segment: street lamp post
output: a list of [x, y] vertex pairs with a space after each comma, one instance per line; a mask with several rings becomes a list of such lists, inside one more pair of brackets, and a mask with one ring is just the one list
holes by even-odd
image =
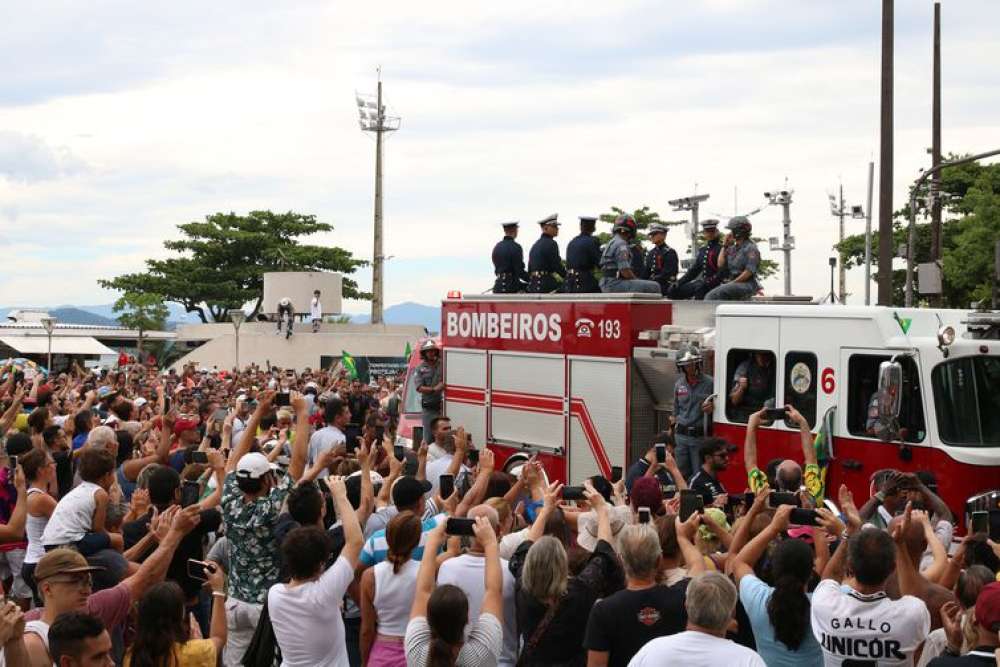
[[51, 316], [41, 317], [41, 323], [47, 334], [47, 370], [51, 378], [52, 370], [52, 336], [57, 319]]
[[769, 246], [772, 251], [781, 250], [784, 256], [784, 295], [789, 297], [792, 293], [791, 252], [795, 247], [795, 240], [790, 231], [790, 206], [792, 202], [793, 190], [784, 189], [776, 191], [763, 193], [769, 205], [778, 205], [782, 207], [783, 217], [782, 221], [783, 233], [779, 243], [778, 237], [770, 237]]
[[242, 309], [234, 309], [229, 312], [230, 319], [234, 327], [235, 337], [235, 372], [239, 373], [239, 331], [246, 318], [246, 315]]

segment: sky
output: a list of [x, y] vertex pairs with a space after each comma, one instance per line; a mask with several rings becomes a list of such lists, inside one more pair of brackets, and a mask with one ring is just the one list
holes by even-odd
[[[479, 293], [492, 285], [491, 251], [504, 220], [519, 219], [525, 254], [539, 232], [535, 222], [557, 211], [563, 224], [562, 248], [576, 232], [576, 217], [648, 205], [670, 221], [684, 218], [666, 202], [693, 193], [710, 193], [701, 216], [724, 217], [758, 208], [766, 190], [793, 189], [792, 230], [798, 245], [792, 255], [793, 293], [821, 297], [829, 291], [829, 257], [839, 229], [826, 197], [843, 184], [846, 204], [866, 204], [868, 162], [878, 157], [880, 12], [877, 0], [703, 0], [686, 3], [647, 0], [477, 3], [442, 1], [365, 3], [241, 0], [155, 2], [36, 0], [0, 4], [0, 245], [0, 305], [102, 304], [114, 299], [96, 280], [143, 269], [145, 258], [168, 256], [162, 242], [177, 235], [176, 226], [218, 211], [289, 210], [314, 214], [336, 229], [310, 241], [341, 246], [363, 259], [371, 259], [375, 140], [358, 127], [355, 92], [374, 93], [379, 65], [389, 111], [402, 117], [401, 129], [387, 138], [384, 161], [385, 303], [437, 303], [450, 290]], [[943, 144], [945, 152], [980, 152], [1000, 147], [999, 3], [994, 0], [943, 1]], [[895, 207], [902, 206], [908, 185], [929, 162], [932, 1], [896, 1]], [[752, 218], [755, 236], [780, 235], [781, 207], [768, 207]], [[863, 269], [848, 273], [849, 302], [864, 303]], [[667, 237], [683, 258], [688, 244], [680, 226]], [[767, 293], [781, 293], [781, 273], [764, 284]], [[864, 221], [848, 219], [847, 234], [863, 232]], [[345, 312], [366, 312], [366, 304], [345, 301]], [[370, 271], [361, 271], [358, 282], [370, 286]], [[762, 255], [781, 261], [763, 242]]]

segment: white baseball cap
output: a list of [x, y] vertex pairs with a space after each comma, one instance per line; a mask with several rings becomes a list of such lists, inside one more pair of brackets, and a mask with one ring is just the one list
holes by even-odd
[[264, 455], [258, 452], [251, 452], [242, 456], [237, 464], [235, 473], [237, 478], [248, 479], [259, 479], [273, 470], [277, 469], [277, 466], [270, 463]]

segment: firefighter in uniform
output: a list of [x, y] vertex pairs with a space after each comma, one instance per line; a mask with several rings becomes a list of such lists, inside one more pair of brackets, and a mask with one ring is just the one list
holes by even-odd
[[674, 386], [674, 410], [672, 418], [676, 445], [675, 456], [679, 468], [687, 480], [702, 466], [700, 450], [703, 438], [709, 435], [714, 402], [710, 398], [713, 392], [714, 381], [712, 377], [703, 373], [701, 352], [695, 345], [685, 345], [678, 351], [677, 364], [680, 374]]
[[724, 250], [719, 259], [719, 271], [725, 276], [723, 284], [710, 290], [705, 296], [705, 300], [749, 300], [759, 288], [756, 276], [760, 260], [760, 254], [755, 243], [750, 239], [751, 224], [745, 216], [736, 216], [729, 221], [726, 227], [732, 231], [724, 243]]
[[656, 282], [639, 279], [633, 269], [630, 241], [636, 237], [637, 226], [633, 216], [623, 213], [615, 219], [613, 230], [614, 234], [612, 241], [605, 247], [600, 260], [602, 275], [600, 285], [603, 292], [626, 293], [630, 292], [660, 294], [660, 287]]
[[773, 407], [775, 396], [775, 370], [770, 353], [758, 351], [754, 351], [749, 358], [745, 360], [738, 365], [734, 374], [733, 385], [730, 391], [729, 398], [736, 414], [743, 422], [748, 421], [750, 415], [765, 407]]
[[504, 238], [494, 246], [492, 257], [496, 277], [493, 290], [494, 294], [505, 294], [523, 292], [526, 287], [528, 277], [525, 270], [522, 247], [516, 242], [519, 225], [517, 221], [502, 223]]
[[560, 287], [555, 275], [565, 278], [566, 273], [560, 258], [558, 245], [554, 239], [558, 234], [559, 229], [558, 214], [553, 214], [538, 222], [542, 229], [542, 234], [532, 247], [529, 253], [528, 272], [529, 276], [527, 293], [550, 293]]
[[702, 222], [702, 235], [705, 242], [699, 249], [693, 263], [677, 283], [673, 290], [671, 297], [676, 300], [687, 299], [703, 299], [706, 293], [721, 283], [722, 275], [718, 269], [718, 260], [722, 250], [722, 246], [718, 230], [718, 220], [709, 219]]
[[566, 293], [597, 293], [601, 291], [594, 274], [594, 270], [598, 267], [601, 255], [600, 242], [593, 236], [597, 218], [580, 216], [580, 234], [571, 240], [567, 247], [566, 254], [566, 265], [567, 269], [564, 287]]
[[676, 251], [665, 243], [668, 228], [660, 223], [652, 223], [649, 228], [647, 234], [654, 245], [646, 254], [641, 277], [659, 283], [663, 296], [668, 296], [672, 289], [678, 273], [678, 257]]
[[433, 441], [431, 422], [441, 414], [444, 383], [440, 358], [440, 351], [433, 339], [429, 339], [421, 345], [420, 354], [422, 361], [415, 371], [417, 383], [416, 391], [421, 394], [421, 405], [423, 432], [423, 442], [428, 443]]

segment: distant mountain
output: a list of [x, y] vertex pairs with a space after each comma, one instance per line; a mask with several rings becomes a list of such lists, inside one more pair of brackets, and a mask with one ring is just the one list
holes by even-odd
[[[431, 332], [439, 332], [441, 323], [441, 307], [425, 305], [411, 302], [405, 302], [384, 308], [383, 319], [388, 324], [410, 324], [421, 325]], [[362, 324], [370, 321], [370, 314], [351, 314], [351, 322]]]
[[117, 320], [99, 315], [87, 310], [74, 307], [61, 307], [49, 310], [50, 315], [54, 316], [60, 323], [67, 324], [75, 324], [95, 326], [120, 326]]

